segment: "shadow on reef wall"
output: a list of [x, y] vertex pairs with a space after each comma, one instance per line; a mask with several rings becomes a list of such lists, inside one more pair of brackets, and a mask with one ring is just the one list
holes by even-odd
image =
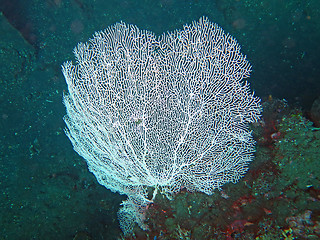
[[29, 1], [13, 0], [2, 0], [0, 4], [0, 12], [2, 12], [10, 24], [20, 32], [23, 37], [28, 43], [34, 47], [37, 47], [37, 40], [36, 35], [34, 29], [34, 25], [31, 18], [28, 16], [27, 7], [29, 3], [30, 5]]
[[320, 151], [320, 130], [314, 127], [310, 121], [305, 118], [300, 110], [289, 106], [285, 100], [275, 100], [270, 96], [263, 104], [264, 110], [264, 116], [259, 123], [252, 127], [257, 144], [256, 158], [251, 164], [250, 169], [243, 179], [235, 184], [226, 184], [221, 191], [217, 191], [211, 196], [201, 193], [193, 193], [182, 191], [176, 195], [172, 201], [168, 200], [165, 196], [159, 194], [146, 213], [147, 220], [150, 230], [145, 232], [136, 227], [134, 235], [127, 239], [240, 239], [319, 239], [320, 235], [320, 188]]
[[311, 119], [316, 127], [320, 127], [320, 97], [318, 97], [313, 103], [309, 114]]

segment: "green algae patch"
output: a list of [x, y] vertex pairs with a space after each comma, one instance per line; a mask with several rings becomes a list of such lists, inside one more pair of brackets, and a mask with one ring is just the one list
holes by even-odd
[[[275, 146], [277, 150], [276, 156], [274, 160], [275, 163], [279, 168], [281, 172], [281, 178], [279, 178], [279, 183], [283, 186], [293, 186], [298, 189], [305, 190], [312, 187], [318, 189], [320, 186], [319, 182], [320, 170], [320, 131], [313, 127], [311, 122], [304, 118], [301, 112], [296, 112], [282, 118], [278, 126], [279, 131], [283, 137], [276, 142]], [[291, 194], [295, 194], [293, 189]]]

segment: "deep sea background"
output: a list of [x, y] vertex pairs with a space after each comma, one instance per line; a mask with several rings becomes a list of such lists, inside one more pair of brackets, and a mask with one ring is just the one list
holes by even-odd
[[77, 43], [87, 41], [94, 33], [120, 21], [136, 25], [141, 29], [146, 29], [158, 34], [180, 28], [185, 24], [204, 16], [215, 22], [237, 39], [242, 48], [241, 52], [246, 55], [252, 65], [253, 71], [249, 80], [252, 90], [265, 101], [276, 99], [285, 99], [289, 105], [298, 106], [304, 116], [308, 116], [313, 103], [320, 95], [320, 4], [318, 0], [303, 1], [299, 0], [282, 1], [278, 0], [126, 0], [0, 0], [0, 171], [0, 239], [116, 239], [120, 233], [116, 213], [121, 202], [125, 197], [111, 192], [98, 184], [95, 178], [87, 169], [85, 161], [73, 151], [72, 145], [63, 132], [65, 125], [62, 119], [65, 113], [61, 95], [68, 89], [61, 71], [61, 64], [68, 60], [74, 60], [72, 52]]

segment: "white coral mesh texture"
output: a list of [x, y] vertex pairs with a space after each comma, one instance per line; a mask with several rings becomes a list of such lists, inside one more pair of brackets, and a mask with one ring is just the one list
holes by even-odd
[[[89, 168], [95, 175], [100, 183], [113, 191], [128, 195], [138, 209], [139, 205], [146, 206], [148, 202], [146, 188], [150, 186], [160, 188], [168, 194], [179, 191], [183, 186], [191, 191], [200, 191], [210, 194], [227, 182], [236, 182], [247, 170], [248, 163], [252, 160], [254, 149], [254, 142], [246, 124], [257, 121], [260, 115], [260, 100], [251, 93], [248, 84], [242, 80], [250, 75], [250, 64], [240, 52], [240, 48], [236, 40], [205, 18], [201, 18], [198, 22], [183, 27], [185, 29], [162, 35], [158, 40], [151, 32], [139, 30], [136, 26], [118, 23], [97, 34], [86, 44], [80, 43], [74, 51], [78, 62], [75, 67], [69, 61], [63, 65], [63, 72], [68, 85], [69, 95], [64, 96], [67, 113], [65, 120], [68, 130], [66, 131], [76, 151], [87, 160]], [[142, 225], [143, 212], [136, 213], [136, 221]], [[130, 209], [128, 203], [124, 209]]]

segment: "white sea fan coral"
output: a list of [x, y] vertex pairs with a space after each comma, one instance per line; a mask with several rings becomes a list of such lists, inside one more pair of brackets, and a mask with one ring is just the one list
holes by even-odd
[[74, 51], [77, 61], [76, 66], [67, 61], [63, 66], [63, 72], [70, 92], [63, 97], [68, 114], [64, 117], [67, 127], [66, 132], [77, 152], [87, 161], [89, 169], [96, 177], [100, 184], [111, 190], [128, 196], [119, 212], [120, 226], [125, 233], [130, 233], [134, 220], [145, 230], [144, 213], [151, 200], [146, 189], [151, 187], [169, 196], [183, 188], [189, 191], [199, 191], [209, 194], [227, 182], [237, 182], [247, 170], [249, 162], [253, 159], [254, 143], [247, 124], [258, 121], [261, 112], [260, 99], [250, 92], [248, 83], [242, 79], [249, 77], [251, 65], [240, 52], [240, 48], [236, 40], [206, 18], [202, 18], [198, 21], [186, 26], [181, 30], [163, 34], [159, 39], [152, 33], [124, 23], [117, 23], [103, 31], [96, 33], [89, 43], [79, 43]]

